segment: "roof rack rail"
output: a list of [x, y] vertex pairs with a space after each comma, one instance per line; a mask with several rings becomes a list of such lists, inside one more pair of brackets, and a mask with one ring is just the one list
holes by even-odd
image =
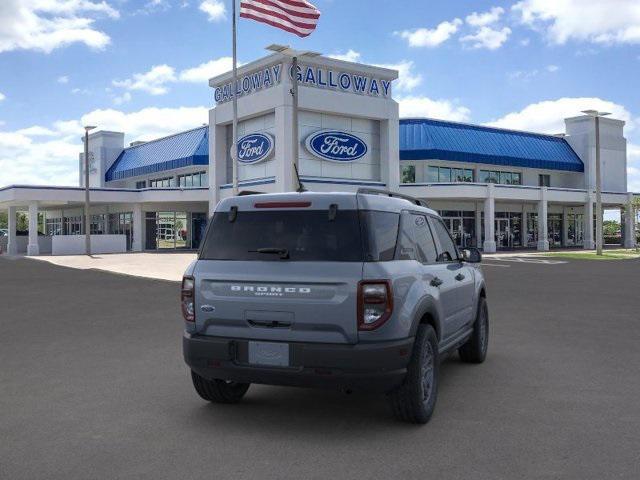
[[428, 207], [427, 203], [424, 201], [411, 196], [393, 192], [387, 190], [368, 188], [360, 188], [357, 190], [357, 194], [364, 194], [379, 195], [403, 199], [422, 207]]

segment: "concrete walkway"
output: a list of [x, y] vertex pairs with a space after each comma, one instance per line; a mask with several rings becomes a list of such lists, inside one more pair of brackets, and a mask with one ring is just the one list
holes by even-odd
[[94, 269], [140, 277], [150, 278], [173, 281], [181, 281], [184, 272], [190, 263], [197, 258], [195, 253], [129, 253], [123, 254], [94, 255], [90, 257], [85, 255], [61, 256], [49, 256], [27, 257], [38, 261], [48, 262], [60, 266], [81, 269]]

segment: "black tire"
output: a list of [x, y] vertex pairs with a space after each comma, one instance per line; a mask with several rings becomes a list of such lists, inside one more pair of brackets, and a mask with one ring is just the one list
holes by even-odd
[[211, 380], [207, 380], [191, 370], [192, 381], [196, 391], [201, 398], [210, 402], [229, 404], [238, 403], [246, 393], [249, 388], [250, 384], [246, 383], [229, 382], [217, 379]]
[[472, 335], [458, 350], [461, 360], [467, 363], [482, 363], [486, 358], [488, 346], [489, 332], [489, 319], [487, 303], [485, 297], [480, 297], [478, 307], [476, 318]]
[[437, 396], [439, 374], [438, 341], [434, 329], [429, 325], [419, 325], [406, 377], [402, 385], [388, 395], [395, 416], [400, 420], [411, 423], [424, 424], [429, 421], [435, 408]]

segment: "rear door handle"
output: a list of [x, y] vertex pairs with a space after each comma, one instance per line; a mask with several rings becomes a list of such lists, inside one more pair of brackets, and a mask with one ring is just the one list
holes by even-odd
[[437, 277], [435, 277], [430, 281], [430, 285], [434, 287], [438, 287], [443, 284], [443, 281]]
[[460, 273], [455, 276], [455, 280], [460, 281], [464, 280], [465, 278], [466, 277], [462, 274]]

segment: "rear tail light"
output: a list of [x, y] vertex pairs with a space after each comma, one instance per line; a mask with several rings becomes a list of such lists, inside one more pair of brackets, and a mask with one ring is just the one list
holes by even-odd
[[389, 319], [392, 313], [393, 307], [393, 298], [391, 284], [389, 280], [369, 280], [365, 281], [361, 281], [358, 286], [358, 330], [373, 330], [379, 327]]
[[186, 322], [195, 322], [194, 290], [195, 282], [193, 277], [185, 276], [182, 281], [181, 294], [181, 307], [183, 316]]

